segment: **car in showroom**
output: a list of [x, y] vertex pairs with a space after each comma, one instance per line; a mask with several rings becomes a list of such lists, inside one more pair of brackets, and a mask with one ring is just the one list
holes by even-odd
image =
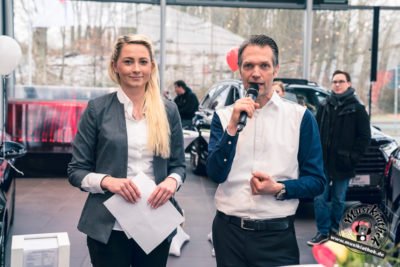
[[[388, 162], [385, 169], [384, 175], [386, 183], [383, 200], [382, 202], [384, 211], [387, 217], [389, 224], [389, 236], [393, 243], [399, 246], [400, 242], [400, 147], [398, 147], [390, 154], [390, 150], [386, 150], [382, 149], [382, 151], [388, 158]], [[400, 247], [397, 248], [396, 255], [398, 256], [400, 251]]]
[[[193, 125], [197, 128], [198, 136], [185, 148], [185, 152], [189, 153], [191, 169], [196, 174], [206, 176], [206, 170], [205, 166], [208, 155], [208, 144], [210, 127], [213, 113], [215, 110], [232, 104], [238, 99], [245, 95], [245, 91], [240, 80], [225, 80], [212, 85], [200, 102], [199, 110], [193, 119]], [[356, 167], [356, 176], [351, 179], [347, 196], [347, 201], [361, 201], [367, 203], [377, 203], [381, 201], [383, 189], [385, 185], [384, 176], [383, 176], [387, 160], [380, 147], [384, 147], [388, 151], [395, 149], [397, 146], [395, 139], [385, 134], [375, 127], [371, 125], [371, 142], [366, 152]], [[298, 103], [305, 106], [315, 115], [318, 109], [330, 92], [317, 84], [303, 79], [296, 79], [276, 78], [284, 83], [286, 92], [284, 98]]]
[[65, 177], [67, 174], [67, 164], [71, 161], [72, 141], [77, 132], [79, 120], [87, 105], [88, 100], [105, 94], [113, 91], [116, 88], [100, 88], [57, 86], [38, 86], [15, 86], [15, 91], [13, 96], [8, 99], [7, 126], [7, 133], [13, 141], [23, 144], [26, 148], [27, 152], [26, 156], [21, 158], [16, 164], [19, 168], [24, 169], [25, 174], [29, 177], [44, 176], [57, 177]]
[[11, 226], [13, 222], [14, 216], [15, 199], [16, 189], [15, 177], [16, 171], [14, 165], [16, 160], [24, 155], [25, 155], [26, 151], [25, 147], [19, 143], [8, 141], [4, 141], [5, 145], [1, 145], [0, 150], [0, 215], [1, 219], [0, 228], [0, 267], [4, 267], [6, 259], [6, 248]]

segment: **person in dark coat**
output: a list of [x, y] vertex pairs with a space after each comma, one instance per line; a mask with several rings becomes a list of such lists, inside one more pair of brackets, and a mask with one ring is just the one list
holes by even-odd
[[195, 113], [198, 109], [199, 103], [198, 98], [186, 84], [183, 80], [178, 80], [174, 82], [175, 91], [177, 95], [174, 100], [174, 101], [178, 107], [182, 123], [182, 128], [188, 127], [192, 125], [192, 118], [194, 117]]
[[[346, 192], [351, 178], [355, 177], [355, 167], [364, 153], [369, 144], [371, 137], [371, 132], [369, 118], [364, 106], [360, 102], [356, 96], [355, 89], [351, 87], [351, 79], [349, 74], [344, 71], [336, 70], [332, 76], [332, 94], [326, 99], [326, 103], [321, 106], [317, 113], [317, 120], [319, 127], [326, 175], [329, 181], [327, 184], [323, 193], [314, 199], [314, 209], [318, 232], [314, 238], [306, 243], [310, 245], [315, 245], [325, 242], [328, 238], [330, 231], [337, 232], [341, 218], [344, 212]], [[331, 196], [331, 207], [328, 205], [329, 195]]]

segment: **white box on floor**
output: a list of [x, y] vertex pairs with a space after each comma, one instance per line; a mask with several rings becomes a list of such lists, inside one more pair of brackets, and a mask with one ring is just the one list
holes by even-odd
[[70, 255], [70, 244], [67, 232], [62, 232], [60, 233], [47, 233], [41, 234], [19, 235], [15, 235], [12, 240], [11, 263], [11, 267], [37, 267], [41, 266], [52, 267], [69, 267]]

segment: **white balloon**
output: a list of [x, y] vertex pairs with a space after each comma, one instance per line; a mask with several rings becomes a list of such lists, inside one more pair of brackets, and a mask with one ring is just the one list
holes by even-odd
[[22, 54], [20, 45], [12, 38], [8, 36], [4, 35], [0, 35], [0, 75], [7, 75], [11, 73], [17, 66], [19, 63]]

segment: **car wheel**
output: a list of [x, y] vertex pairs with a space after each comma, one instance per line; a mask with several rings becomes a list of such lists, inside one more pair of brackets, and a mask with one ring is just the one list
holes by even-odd
[[197, 175], [206, 175], [206, 168], [204, 164], [202, 163], [200, 159], [201, 151], [199, 144], [199, 142], [194, 142], [190, 150], [190, 162], [192, 169], [193, 173]]

